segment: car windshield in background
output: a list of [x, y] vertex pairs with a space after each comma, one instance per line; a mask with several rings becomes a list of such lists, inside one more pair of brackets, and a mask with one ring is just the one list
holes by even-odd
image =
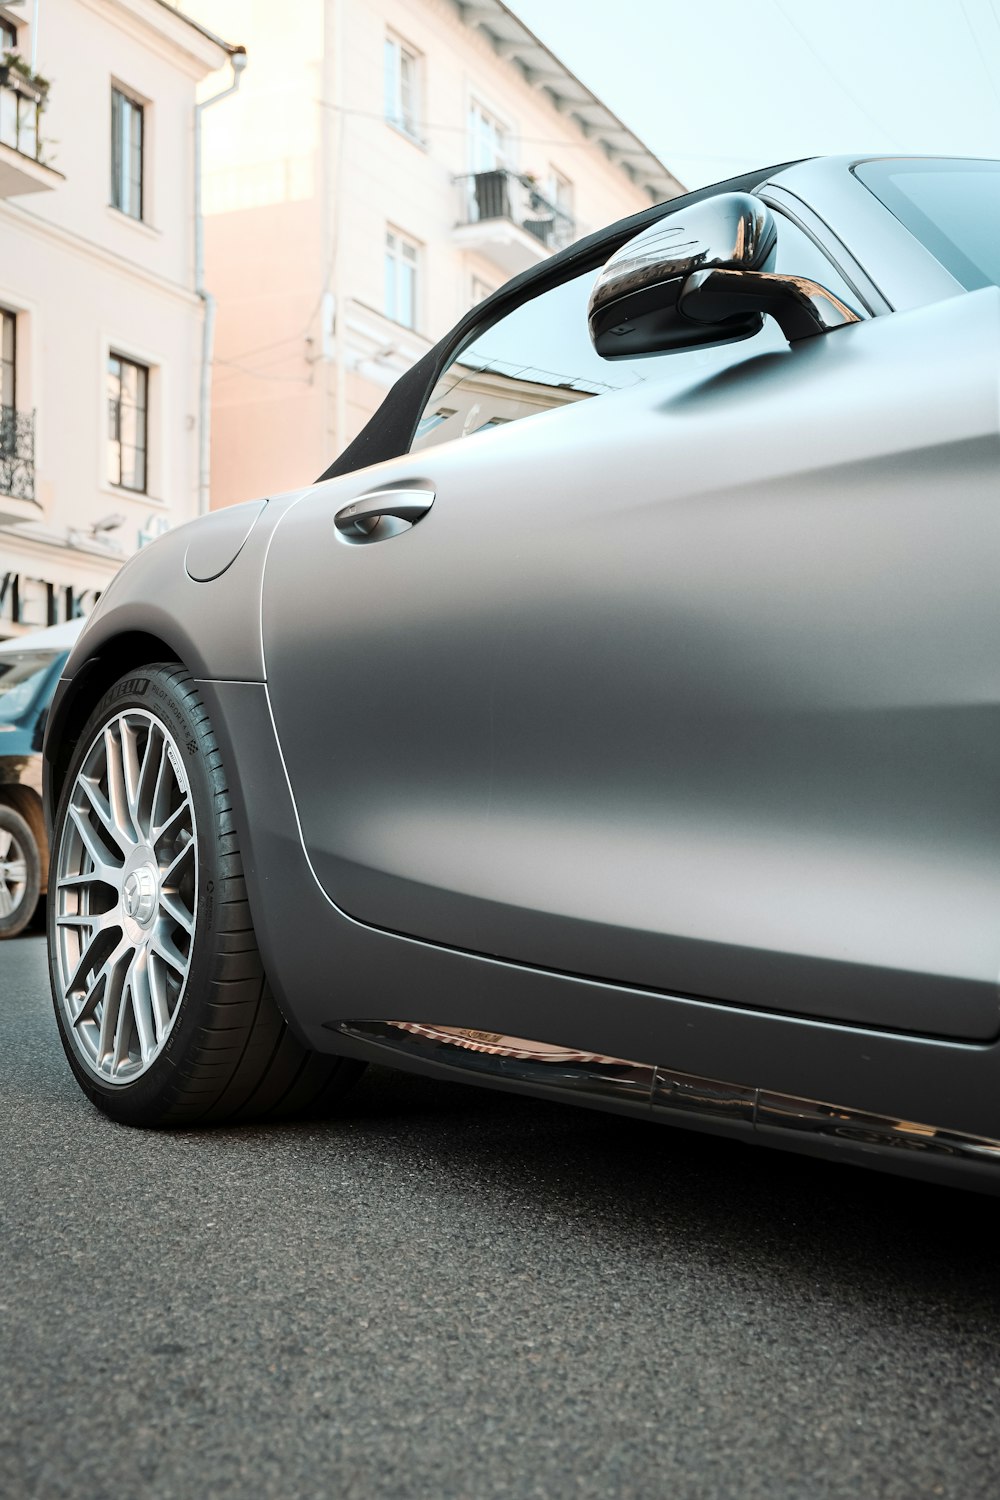
[[1000, 161], [953, 159], [884, 159], [861, 163], [853, 169], [856, 176], [968, 291], [1000, 282]]
[[18, 719], [30, 706], [44, 675], [60, 653], [32, 651], [23, 654], [0, 658], [0, 722], [12, 722]]

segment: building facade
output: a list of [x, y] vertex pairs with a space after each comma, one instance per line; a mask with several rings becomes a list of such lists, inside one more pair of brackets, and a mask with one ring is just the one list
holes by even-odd
[[12, 636], [85, 613], [126, 557], [158, 533], [196, 515], [198, 507], [198, 399], [203, 311], [194, 276], [194, 109], [197, 83], [226, 64], [228, 48], [162, 0], [5, 0], [0, 12], [0, 637]]
[[499, 0], [299, 0], [277, 13], [270, 0], [185, 0], [188, 10], [217, 32], [239, 31], [253, 60], [239, 95], [205, 121], [205, 212], [208, 284], [218, 299], [212, 407], [212, 504], [218, 505], [309, 483], [357, 433], [393, 384], [466, 310], [511, 277], [595, 228], [683, 190], [666, 168]]

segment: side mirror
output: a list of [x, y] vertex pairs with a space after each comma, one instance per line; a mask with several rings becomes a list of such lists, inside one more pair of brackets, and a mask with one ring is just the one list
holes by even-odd
[[599, 356], [612, 359], [729, 342], [759, 333], [765, 312], [775, 317], [790, 342], [859, 320], [856, 314], [818, 284], [802, 277], [778, 275], [764, 270], [777, 244], [777, 226], [766, 204], [746, 193], [727, 193], [698, 202], [651, 225], [613, 255], [598, 276], [591, 295], [588, 316], [591, 339]]

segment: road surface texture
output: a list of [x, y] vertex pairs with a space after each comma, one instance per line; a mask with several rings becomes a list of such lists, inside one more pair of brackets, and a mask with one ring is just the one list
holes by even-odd
[[350, 1112], [324, 1123], [183, 1133], [136, 1132], [109, 1123], [86, 1102], [67, 1070], [50, 1015], [43, 938], [34, 935], [0, 945], [0, 1148], [3, 1164], [0, 1302], [0, 1493], [9, 1498], [333, 1497], [337, 1500], [620, 1497], [824, 1500], [828, 1497], [995, 1497], [1000, 1491], [1000, 1206], [995, 1201], [635, 1121], [372, 1070], [357, 1088]]

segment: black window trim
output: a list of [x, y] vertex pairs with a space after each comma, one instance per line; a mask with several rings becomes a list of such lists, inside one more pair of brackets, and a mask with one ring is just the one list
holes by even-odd
[[[151, 376], [152, 370], [150, 366], [112, 346], [108, 349], [107, 362], [117, 360], [120, 366], [127, 365], [141, 372], [143, 377], [144, 404], [142, 408], [142, 432], [143, 482], [141, 487], [133, 486], [107, 476], [112, 487], [132, 495], [149, 495], [149, 462], [150, 458], [149, 435], [149, 415]], [[121, 456], [122, 442], [119, 434], [118, 442], [119, 452], [119, 475], [122, 471]], [[119, 408], [121, 404], [122, 378], [119, 372]]]
[[18, 362], [18, 314], [16, 309], [0, 304], [0, 359], [2, 359], [2, 328], [5, 320], [9, 318], [12, 328], [11, 390], [11, 400], [0, 400], [0, 404], [13, 410], [17, 410]]
[[[146, 101], [112, 77], [111, 84], [111, 207], [133, 222], [146, 224], [146, 148], [147, 138]], [[121, 174], [127, 169], [120, 157], [120, 143], [116, 126], [116, 113], [115, 98], [116, 94], [139, 112], [140, 125], [138, 198], [138, 215], [131, 213], [115, 201], [116, 195], [120, 196]]]

